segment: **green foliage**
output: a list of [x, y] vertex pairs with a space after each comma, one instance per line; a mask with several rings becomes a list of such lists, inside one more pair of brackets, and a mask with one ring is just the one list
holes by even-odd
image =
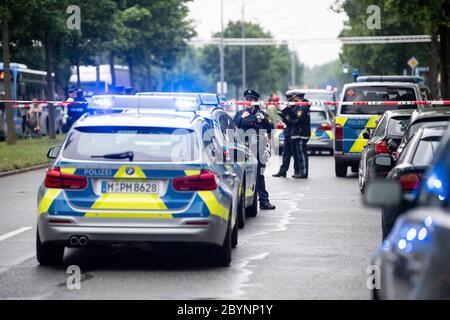
[[[373, 36], [396, 35], [415, 35], [426, 34], [428, 30], [427, 23], [429, 18], [425, 11], [419, 8], [418, 2], [414, 5], [404, 6], [409, 1], [395, 0], [348, 0], [344, 1], [338, 1], [337, 8], [346, 12], [349, 18], [349, 22], [346, 27], [339, 36]], [[382, 44], [360, 45], [344, 45], [341, 56], [341, 60], [349, 65], [350, 69], [359, 68], [362, 74], [402, 74], [404, 69], [408, 69], [407, 60], [414, 56], [420, 61], [422, 65], [427, 65], [428, 57], [429, 44], [414, 44]], [[381, 9], [381, 29], [374, 29], [372, 30], [367, 27], [367, 20], [370, 15], [366, 11], [369, 5], [378, 5]]]
[[[288, 84], [291, 67], [291, 54], [286, 46], [249, 46], [246, 48], [247, 78], [247, 87], [257, 89], [263, 94], [269, 94], [273, 91], [283, 91], [287, 88]], [[225, 49], [225, 80], [237, 89], [242, 90], [242, 47], [238, 46], [227, 46]], [[212, 75], [215, 81], [219, 80], [219, 73], [220, 59], [218, 46], [209, 46], [204, 47], [202, 54], [202, 67], [205, 73]], [[269, 32], [265, 32], [258, 24], [245, 23], [246, 37], [253, 38], [270, 38], [273, 36]], [[230, 22], [224, 31], [224, 38], [241, 38], [241, 21], [236, 22]], [[220, 37], [220, 33], [216, 33], [213, 37]], [[234, 94], [240, 96], [240, 91]]]

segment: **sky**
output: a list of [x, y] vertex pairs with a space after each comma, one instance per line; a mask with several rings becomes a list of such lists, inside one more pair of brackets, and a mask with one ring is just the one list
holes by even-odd
[[[266, 31], [270, 31], [276, 39], [303, 39], [318, 38], [335, 39], [343, 28], [343, 23], [347, 18], [344, 13], [338, 14], [329, 9], [335, 0], [224, 0], [224, 24], [241, 19], [241, 12], [242, 2], [245, 1], [245, 20], [261, 24]], [[220, 31], [221, 25], [221, 0], [194, 0], [189, 4], [190, 12], [190, 17], [194, 22], [199, 39], [210, 39], [212, 34]], [[310, 67], [322, 64], [338, 58], [341, 46], [339, 42], [323, 44], [303, 44], [298, 42], [290, 45], [291, 49], [295, 49], [301, 62]]]

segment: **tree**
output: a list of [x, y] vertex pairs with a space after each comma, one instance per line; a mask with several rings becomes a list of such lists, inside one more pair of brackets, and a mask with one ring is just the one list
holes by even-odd
[[135, 67], [142, 65], [146, 67], [150, 65], [166, 68], [172, 67], [176, 60], [186, 47], [186, 41], [195, 35], [194, 31], [189, 20], [187, 20], [188, 10], [186, 3], [191, 0], [130, 0], [126, 1], [120, 1], [119, 10], [114, 17], [113, 21], [116, 34], [116, 38], [109, 44], [110, 52], [111, 50], [110, 59], [111, 70], [114, 63], [114, 58], [118, 56], [125, 60], [129, 67], [130, 71], [130, 78], [131, 86], [135, 87]]
[[[247, 75], [247, 85], [259, 91], [264, 94], [269, 94], [273, 91], [278, 91], [282, 88], [287, 88], [289, 79], [289, 73], [291, 69], [291, 54], [286, 46], [262, 46], [258, 47], [248, 47], [246, 51], [247, 65], [248, 70]], [[241, 88], [242, 80], [242, 66], [241, 61], [242, 57], [241, 48], [238, 46], [227, 46], [225, 49], [225, 77], [228, 83], [232, 85], [235, 89], [235, 97], [240, 96], [239, 89], [242, 91], [246, 89]], [[219, 51], [217, 47], [209, 45], [204, 48], [202, 54], [202, 65], [203, 71], [207, 74], [212, 74], [217, 82], [219, 78]], [[257, 24], [246, 22], [246, 36], [250, 38], [270, 38], [273, 36], [268, 32], [266, 32]], [[224, 31], [224, 38], [237, 38], [241, 37], [241, 21], [229, 23]], [[216, 33], [213, 37], [220, 37], [220, 33]]]
[[[436, 95], [437, 89], [437, 68], [441, 66], [441, 93], [444, 98], [449, 98], [450, 94], [449, 73], [449, 34], [450, 19], [449, 8], [450, 4], [448, 0], [432, 0], [428, 1], [408, 0], [335, 0], [334, 10], [338, 11], [345, 11], [349, 17], [349, 21], [345, 29], [341, 32], [341, 36], [367, 36], [400, 35], [432, 34], [432, 44], [385, 44], [363, 45], [345, 45], [340, 59], [353, 67], [359, 67], [363, 73], [380, 74], [399, 74], [409, 67], [405, 64], [412, 55], [425, 64], [427, 60], [430, 67], [428, 83]], [[366, 12], [368, 6], [376, 4], [381, 8], [381, 29], [370, 30], [366, 25], [368, 16]], [[440, 45], [438, 45], [438, 34], [440, 38]]]
[[[17, 36], [24, 33], [24, 28], [29, 24], [29, 10], [33, 9], [35, 2], [34, 0], [30, 0], [18, 2], [13, 0], [4, 0], [0, 5], [0, 17], [2, 29], [2, 49], [5, 85], [5, 100], [12, 100], [12, 94], [11, 81], [8, 80], [12, 78], [10, 68], [11, 57], [10, 52], [10, 48], [11, 40]], [[5, 105], [7, 128], [7, 144], [14, 144], [16, 139], [13, 111], [14, 112], [12, 103], [8, 102]], [[16, 25], [12, 17], [21, 16], [21, 23]], [[13, 28], [9, 28], [12, 24]], [[0, 121], [4, 122], [1, 118]]]

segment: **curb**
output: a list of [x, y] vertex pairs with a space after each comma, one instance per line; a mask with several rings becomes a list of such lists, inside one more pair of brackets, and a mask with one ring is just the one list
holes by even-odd
[[13, 175], [27, 172], [37, 170], [46, 168], [50, 166], [51, 164], [50, 163], [46, 164], [38, 165], [26, 168], [9, 171], [0, 173], [0, 178]]

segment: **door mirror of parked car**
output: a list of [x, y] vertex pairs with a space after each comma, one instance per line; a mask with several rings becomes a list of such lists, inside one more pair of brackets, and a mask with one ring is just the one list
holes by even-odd
[[366, 191], [364, 195], [364, 201], [367, 206], [374, 207], [382, 208], [397, 207], [402, 204], [402, 189], [400, 184], [396, 181], [392, 180], [376, 179], [377, 180], [370, 181], [367, 187]]
[[47, 154], [47, 158], [50, 159], [55, 159], [57, 158], [62, 147], [61, 145], [57, 145], [50, 148]]
[[391, 157], [387, 155], [380, 155], [375, 157], [374, 161], [377, 166], [388, 167], [392, 167], [392, 164], [393, 162]]
[[371, 138], [371, 134], [369, 130], [370, 129], [364, 129], [362, 133], [363, 138], [368, 140], [369, 139]]

